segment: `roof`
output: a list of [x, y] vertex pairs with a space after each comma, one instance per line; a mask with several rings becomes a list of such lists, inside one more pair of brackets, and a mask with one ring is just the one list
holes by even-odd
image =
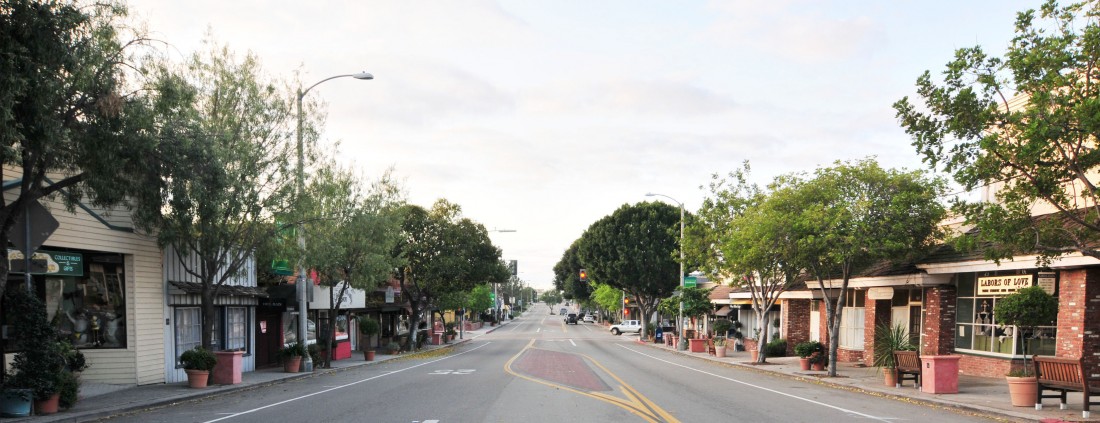
[[[219, 289], [219, 294], [226, 296], [251, 296], [265, 298], [270, 297], [265, 288], [234, 285], [222, 285]], [[202, 283], [196, 282], [168, 281], [171, 286], [179, 289], [188, 294], [200, 294], [202, 291]]]

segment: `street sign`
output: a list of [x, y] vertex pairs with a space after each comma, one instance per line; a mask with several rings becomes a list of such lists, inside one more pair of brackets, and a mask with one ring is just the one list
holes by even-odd
[[[59, 226], [59, 222], [37, 200], [27, 204], [24, 215], [16, 219], [12, 227], [9, 241], [20, 251], [36, 251]], [[29, 237], [28, 234], [28, 225], [24, 222], [29, 222]]]
[[684, 286], [687, 287], [696, 287], [697, 285], [697, 278], [693, 276], [689, 276], [684, 278]]

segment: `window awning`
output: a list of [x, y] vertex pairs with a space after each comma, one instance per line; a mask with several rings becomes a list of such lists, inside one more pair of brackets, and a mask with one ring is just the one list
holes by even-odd
[[715, 315], [720, 316], [728, 316], [732, 310], [730, 306], [729, 305], [725, 305], [719, 309], [715, 312]]
[[[266, 298], [270, 296], [264, 288], [255, 287], [232, 285], [222, 285], [217, 293], [222, 296], [236, 296], [257, 297]], [[183, 292], [175, 292], [175, 294], [201, 294], [202, 290], [202, 284], [198, 282], [169, 281], [169, 286]], [[173, 292], [168, 293], [173, 294]]]

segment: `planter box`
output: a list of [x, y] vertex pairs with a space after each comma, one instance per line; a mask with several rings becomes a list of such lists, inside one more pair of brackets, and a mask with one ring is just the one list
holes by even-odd
[[211, 383], [218, 384], [228, 385], [241, 383], [243, 351], [217, 351], [215, 354], [217, 358], [217, 363], [210, 375]]
[[343, 341], [338, 341], [336, 347], [333, 351], [332, 360], [338, 360], [349, 359], [352, 355], [351, 349], [351, 345], [350, 341], [345, 340]]
[[958, 363], [961, 357], [957, 355], [935, 355], [931, 356], [921, 356], [921, 363], [923, 367], [921, 370], [921, 392], [937, 394], [949, 394], [958, 393], [958, 378], [959, 368]]
[[689, 344], [690, 352], [700, 353], [702, 352], [706, 352], [706, 339], [689, 339]]
[[26, 389], [5, 389], [0, 392], [0, 417], [26, 417], [30, 415], [32, 404], [32, 399], [33, 391]]

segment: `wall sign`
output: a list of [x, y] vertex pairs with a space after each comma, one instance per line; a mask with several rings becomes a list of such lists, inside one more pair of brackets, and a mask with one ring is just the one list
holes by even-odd
[[1013, 293], [1021, 289], [1032, 285], [1032, 275], [1012, 275], [1008, 276], [978, 277], [978, 295], [1005, 295]]
[[866, 295], [867, 299], [874, 300], [891, 300], [894, 295], [894, 291], [893, 287], [874, 287], [868, 289]]
[[1056, 283], [1056, 272], [1038, 272], [1037, 285], [1041, 287], [1049, 294], [1054, 295], [1055, 291]]
[[[31, 274], [43, 274], [55, 276], [83, 276], [83, 255], [80, 253], [39, 250], [32, 254], [31, 261]], [[23, 252], [8, 248], [8, 255], [11, 273], [23, 273], [25, 266]]]

